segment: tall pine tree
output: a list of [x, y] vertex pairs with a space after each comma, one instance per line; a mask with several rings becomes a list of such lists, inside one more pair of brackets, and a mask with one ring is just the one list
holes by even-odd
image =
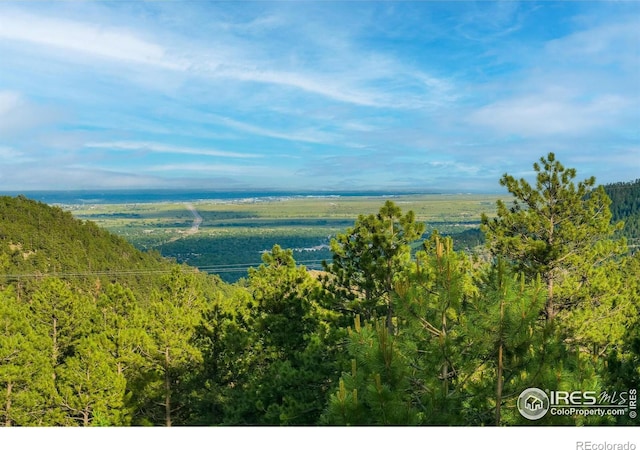
[[626, 246], [623, 240], [615, 241], [609, 239], [622, 224], [611, 225], [610, 201], [602, 187], [595, 188], [595, 178], [591, 177], [575, 184], [576, 170], [563, 167], [552, 152], [547, 155], [532, 165], [537, 174], [535, 188], [524, 179], [517, 180], [506, 173], [499, 182], [514, 196], [513, 202], [509, 207], [502, 201], [497, 201], [497, 217], [492, 219], [482, 215], [482, 228], [487, 237], [487, 242], [493, 254], [502, 256], [515, 263], [520, 270], [533, 277], [539, 273], [547, 285], [546, 318], [551, 321], [562, 310], [570, 307], [576, 292], [575, 280], [589, 281], [590, 268], [625, 252]]

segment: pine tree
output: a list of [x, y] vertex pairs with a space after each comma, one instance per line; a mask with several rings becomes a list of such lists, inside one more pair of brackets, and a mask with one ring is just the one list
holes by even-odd
[[129, 421], [125, 407], [125, 395], [126, 381], [117, 371], [115, 358], [105, 348], [105, 344], [98, 339], [99, 335], [93, 335], [80, 340], [73, 356], [66, 358], [63, 364], [57, 370], [58, 376], [57, 383], [61, 405], [68, 418], [67, 424], [87, 426], [95, 425], [108, 426], [119, 426], [128, 425]]
[[332, 264], [325, 264], [325, 269], [331, 274], [322, 280], [328, 292], [332, 293], [334, 300], [332, 307], [350, 314], [360, 314], [363, 319], [367, 320], [374, 317], [385, 317], [388, 329], [393, 332], [393, 321], [394, 314], [393, 295], [395, 278], [409, 263], [411, 255], [411, 244], [422, 236], [425, 229], [424, 224], [416, 222], [414, 213], [410, 211], [403, 216], [401, 209], [392, 202], [388, 200], [376, 215], [359, 216], [354, 225], [344, 233], [339, 234], [330, 242], [333, 255]]
[[47, 348], [44, 354], [49, 361], [50, 373], [54, 388], [45, 399], [51, 424], [64, 425], [74, 423], [74, 419], [65, 408], [61, 407], [62, 403], [59, 391], [65, 387], [60, 378], [60, 370], [67, 359], [73, 357], [81, 340], [95, 331], [96, 310], [90, 299], [86, 296], [75, 292], [70, 284], [58, 278], [45, 278], [37, 287], [29, 301], [30, 316], [35, 333], [47, 341]]
[[0, 291], [0, 424], [7, 426], [31, 426], [54, 425], [61, 422], [61, 416], [58, 411], [53, 409], [51, 399], [56, 394], [53, 377], [53, 368], [48, 354], [50, 343], [46, 336], [40, 335], [34, 330], [29, 309], [24, 303], [18, 300], [12, 290]]
[[248, 320], [248, 347], [245, 352], [249, 375], [238, 390], [241, 398], [236, 405], [232, 420], [237, 423], [280, 424], [312, 425], [316, 423], [325, 403], [328, 387], [335, 375], [335, 358], [328, 328], [328, 313], [321, 308], [315, 300], [318, 283], [310, 276], [305, 267], [297, 266], [291, 250], [283, 250], [276, 244], [271, 251], [263, 254], [263, 263], [258, 268], [249, 270], [249, 291], [252, 295], [253, 303]]
[[422, 421], [424, 414], [413, 404], [410, 392], [410, 377], [411, 369], [407, 360], [397, 346], [398, 336], [390, 335], [384, 319], [376, 319], [361, 325], [359, 316], [355, 317], [353, 329], [349, 328], [349, 338], [347, 348], [351, 361], [350, 371], [343, 373], [337, 389], [331, 396], [326, 410], [322, 417], [322, 423], [332, 425], [415, 425]]
[[[536, 383], [536, 373], [540, 368], [539, 351], [543, 342], [545, 333], [538, 320], [544, 307], [545, 291], [539, 278], [531, 283], [526, 282], [523, 274], [514, 274], [504, 260], [500, 258], [481, 277], [476, 294], [467, 306], [465, 313], [467, 318], [464, 333], [465, 345], [468, 349], [468, 361], [465, 365], [465, 380], [463, 388], [468, 395], [466, 414], [476, 425], [493, 423], [497, 425], [512, 423], [516, 415], [514, 400], [522, 390]], [[506, 415], [502, 405], [509, 402], [509, 410]], [[493, 417], [488, 413], [493, 409]], [[490, 394], [492, 389], [496, 395]]]
[[192, 273], [184, 273], [181, 267], [176, 266], [169, 275], [163, 277], [163, 290], [154, 292], [144, 315], [144, 326], [148, 337], [141, 346], [141, 353], [144, 358], [144, 369], [146, 378], [143, 385], [137, 386], [136, 399], [142, 409], [138, 414], [151, 423], [171, 426], [182, 421], [191, 414], [185, 410], [185, 394], [180, 388], [189, 384], [184, 379], [191, 377], [202, 360], [201, 353], [194, 343], [195, 330], [201, 321], [204, 308], [204, 301], [197, 277]]
[[415, 263], [403, 274], [404, 278], [398, 281], [395, 288], [398, 298], [398, 319], [401, 339], [398, 343], [413, 368], [411, 379], [413, 403], [418, 405], [424, 416], [425, 424], [462, 424], [460, 413], [462, 399], [460, 383], [464, 378], [464, 369], [467, 357], [463, 343], [463, 333], [467, 319], [463, 313], [466, 304], [475, 291], [472, 275], [471, 261], [464, 253], [453, 251], [453, 243], [450, 237], [443, 238], [435, 231], [428, 241], [423, 242], [424, 251], [417, 252]]
[[193, 425], [238, 424], [236, 411], [245, 409], [241, 394], [236, 396], [237, 391], [243, 391], [254, 374], [252, 363], [257, 356], [254, 349], [249, 314], [251, 303], [249, 294], [245, 288], [238, 288], [230, 297], [220, 296], [214, 300], [214, 304], [204, 313], [202, 322], [196, 329], [195, 344], [202, 354], [203, 362], [192, 381], [193, 387], [193, 414], [188, 422]]
[[497, 218], [491, 219], [482, 215], [482, 229], [486, 233], [488, 246], [495, 255], [501, 255], [518, 265], [519, 270], [532, 277], [541, 274], [547, 286], [546, 317], [551, 321], [562, 310], [570, 307], [576, 291], [575, 281], [569, 290], [565, 286], [577, 277], [584, 282], [588, 282], [589, 268], [599, 264], [626, 251], [624, 240], [616, 241], [609, 240], [622, 224], [611, 225], [610, 201], [602, 187], [594, 188], [596, 178], [592, 177], [575, 184], [576, 169], [566, 168], [550, 152], [546, 158], [541, 158], [539, 163], [534, 163], [533, 168], [537, 172], [535, 189], [524, 179], [517, 180], [506, 173], [499, 182], [515, 197], [510, 208], [501, 201], [497, 201]]
[[104, 358], [113, 364], [113, 369], [120, 379], [118, 383], [124, 383], [126, 387], [120, 421], [125, 422], [130, 421], [135, 407], [132, 399], [135, 387], [144, 383], [144, 377], [143, 370], [145, 366], [144, 358], [140, 350], [144, 345], [148, 336], [144, 328], [144, 321], [145, 311], [136, 298], [134, 292], [118, 283], [112, 283], [103, 288], [96, 302], [97, 311], [96, 330], [92, 338], [100, 344], [100, 350], [109, 354]]
[[315, 284], [304, 266], [297, 267], [291, 250], [283, 250], [279, 245], [275, 245], [270, 252], [264, 253], [262, 257], [263, 263], [257, 269], [249, 268], [249, 289], [256, 303], [255, 312], [255, 328], [262, 336], [265, 347], [263, 351], [273, 354], [276, 359], [285, 355], [290, 355], [305, 348], [305, 339], [315, 326], [315, 319], [310, 314], [312, 307], [311, 297]]
[[140, 306], [132, 290], [124, 287], [118, 283], [113, 283], [106, 286], [96, 302], [99, 317], [97, 320], [96, 333], [102, 336], [105, 348], [112, 355], [117, 374], [125, 377], [129, 372], [138, 370], [142, 363], [142, 358], [138, 350], [145, 337], [144, 333], [143, 320], [144, 309]]

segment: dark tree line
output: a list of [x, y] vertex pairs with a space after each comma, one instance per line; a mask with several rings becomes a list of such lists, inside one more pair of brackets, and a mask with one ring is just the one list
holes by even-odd
[[604, 186], [605, 191], [612, 201], [611, 207], [612, 221], [624, 221], [624, 228], [620, 231], [619, 235], [627, 238], [630, 247], [632, 251], [637, 251], [638, 246], [640, 246], [640, 179], [630, 182], [624, 182], [609, 184]]

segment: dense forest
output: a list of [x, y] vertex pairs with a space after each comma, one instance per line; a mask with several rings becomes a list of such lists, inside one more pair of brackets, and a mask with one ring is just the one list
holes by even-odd
[[533, 165], [537, 175], [534, 186], [506, 174], [499, 180], [512, 196], [512, 203], [497, 202], [495, 217], [481, 217], [485, 251], [474, 254], [457, 250], [451, 237], [425, 232], [427, 226], [389, 200], [374, 214], [362, 216], [330, 242], [331, 257], [318, 272], [297, 264], [292, 251], [276, 245], [244, 279], [233, 285], [188, 266], [165, 261], [156, 253], [145, 253], [91, 223], [75, 220], [70, 213], [21, 197], [0, 197], [0, 419], [5, 426], [249, 425], [637, 425], [635, 415], [548, 415], [534, 422], [521, 416], [515, 403], [525, 388], [571, 391], [622, 392], [640, 385], [640, 252], [630, 252], [626, 240], [637, 239], [639, 182], [596, 187], [594, 177], [576, 183], [576, 170], [564, 167], [551, 152]]
[[624, 221], [624, 228], [618, 232], [618, 235], [626, 237], [629, 247], [635, 250], [640, 246], [640, 178], [632, 182], [622, 182], [610, 184], [604, 186], [605, 191], [611, 200], [611, 205], [612, 221], [616, 222], [620, 221]]

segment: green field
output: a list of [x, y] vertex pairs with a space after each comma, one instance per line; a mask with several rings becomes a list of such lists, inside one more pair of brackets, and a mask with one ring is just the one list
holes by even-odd
[[[435, 229], [442, 233], [453, 235], [459, 248], [469, 248], [477, 245], [479, 237], [478, 229], [482, 213], [494, 215], [496, 200], [501, 197], [493, 195], [456, 194], [452, 195], [425, 194], [385, 197], [380, 196], [362, 197], [285, 197], [266, 200], [206, 201], [185, 203], [92, 204], [63, 206], [80, 219], [93, 221], [102, 227], [125, 238], [141, 249], [156, 249], [164, 255], [218, 274], [227, 281], [234, 281], [246, 274], [247, 267], [259, 264], [262, 251], [271, 249], [274, 244], [293, 249], [296, 260], [310, 267], [319, 268], [321, 260], [332, 258], [328, 246], [331, 237], [352, 225], [358, 216], [376, 213], [387, 199], [394, 201], [404, 212], [413, 210], [418, 220], [426, 223], [428, 233]], [[202, 219], [197, 231], [193, 227], [196, 214]]]

